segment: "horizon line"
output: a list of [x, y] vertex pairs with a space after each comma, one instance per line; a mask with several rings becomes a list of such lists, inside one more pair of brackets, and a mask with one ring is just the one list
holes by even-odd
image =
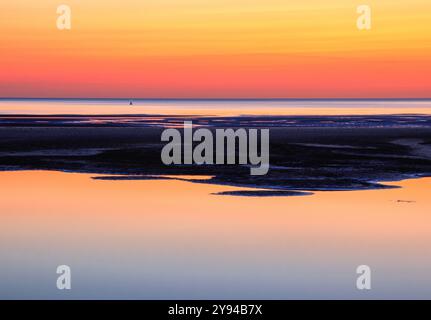
[[133, 100], [148, 101], [413, 101], [422, 101], [431, 100], [431, 97], [423, 98], [414, 97], [392, 98], [322, 98], [159, 98], [131, 98], [117, 97], [113, 98], [107, 97], [102, 98], [88, 97], [0, 97], [0, 101], [11, 100], [73, 100], [77, 101], [82, 100], [91, 100], [95, 101], [114, 100], [122, 101], [124, 100], [129, 101]]

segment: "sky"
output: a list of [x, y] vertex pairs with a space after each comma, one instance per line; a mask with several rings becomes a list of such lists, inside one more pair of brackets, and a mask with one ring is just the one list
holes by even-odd
[[[0, 97], [163, 98], [420, 98], [431, 97], [431, 2], [426, 0], [170, 0], [16, 0], [0, 3]], [[368, 4], [372, 11], [370, 30], [359, 30], [356, 25], [358, 17], [357, 5]], [[57, 6], [65, 4], [71, 8], [71, 30], [57, 29]]]

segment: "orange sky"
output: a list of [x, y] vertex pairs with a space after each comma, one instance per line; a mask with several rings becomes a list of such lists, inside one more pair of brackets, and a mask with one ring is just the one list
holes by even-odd
[[[73, 0], [17, 0], [7, 3], [3, 1], [0, 6], [0, 97], [79, 97], [208, 98], [361, 97], [431, 97], [431, 2], [427, 0], [376, 0], [367, 2], [347, 0], [234, 0], [95, 0], [91, 1]], [[372, 30], [362, 32], [356, 28], [356, 6], [367, 3], [372, 7]], [[72, 12], [72, 29], [60, 31], [56, 28], [57, 8], [61, 4], [70, 5]]]

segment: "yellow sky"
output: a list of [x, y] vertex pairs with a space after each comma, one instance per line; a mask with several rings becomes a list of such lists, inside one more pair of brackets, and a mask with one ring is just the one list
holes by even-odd
[[[236, 90], [244, 95], [260, 95], [255, 89], [263, 88], [262, 96], [300, 96], [308, 90], [309, 79], [330, 82], [330, 87], [319, 87], [317, 83], [312, 83], [317, 92], [329, 91], [332, 96], [354, 95], [357, 91], [359, 96], [374, 95], [396, 96], [399, 92], [413, 96], [424, 96], [431, 88], [430, 80], [422, 72], [431, 70], [431, 2], [427, 0], [385, 0], [361, 2], [349, 0], [265, 0], [157, 0], [145, 1], [131, 0], [55, 1], [17, 0], [1, 4], [0, 66], [5, 72], [0, 78], [0, 97], [16, 94], [28, 95], [47, 92], [51, 89], [77, 96], [94, 92], [103, 93], [101, 87], [109, 88], [121, 96], [125, 93], [140, 96], [140, 91], [169, 96], [186, 91], [188, 96], [200, 96], [217, 90], [216, 96], [229, 95]], [[355, 8], [362, 4], [370, 5], [372, 12], [372, 30], [361, 31], [355, 26], [358, 15]], [[72, 11], [72, 30], [61, 31], [56, 28], [57, 8], [61, 4], [68, 4]], [[232, 80], [225, 87], [218, 85], [224, 75]]]

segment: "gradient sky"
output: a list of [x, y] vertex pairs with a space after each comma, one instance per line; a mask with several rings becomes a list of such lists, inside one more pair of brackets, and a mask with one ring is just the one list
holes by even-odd
[[[50, 97], [237, 98], [392, 97], [431, 97], [431, 2], [427, 0], [306, 0], [74, 0], [14, 0], [0, 3], [0, 97]], [[356, 6], [369, 3], [373, 10], [371, 31], [359, 31], [356, 27]], [[61, 4], [68, 4], [72, 10], [72, 30], [61, 31], [56, 28], [57, 8]]]

